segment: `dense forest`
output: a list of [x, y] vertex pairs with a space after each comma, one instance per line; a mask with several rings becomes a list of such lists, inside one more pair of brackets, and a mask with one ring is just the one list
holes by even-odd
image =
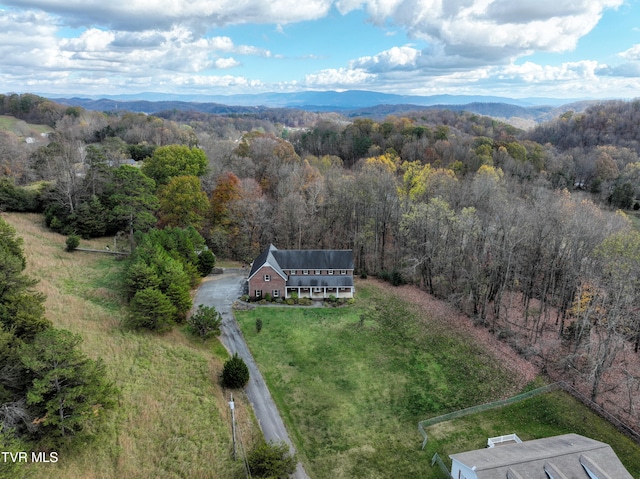
[[[0, 114], [52, 127], [45, 144], [29, 144], [16, 132], [0, 131], [0, 204], [6, 210], [43, 212], [48, 226], [61, 233], [85, 236], [121, 235], [127, 249], [146, 244], [136, 255], [138, 272], [148, 268], [141, 285], [163, 283], [156, 277], [165, 253], [155, 253], [144, 233], [160, 239], [159, 230], [188, 229], [191, 240], [219, 256], [249, 263], [270, 242], [281, 248], [329, 248], [353, 250], [358, 275], [377, 275], [395, 284], [410, 283], [449, 301], [545, 367], [587, 384], [591, 400], [598, 401], [604, 392], [624, 386], [607, 376], [622, 349], [640, 345], [640, 233], [632, 226], [640, 192], [640, 101], [599, 103], [578, 114], [571, 112], [527, 131], [475, 114], [442, 110], [422, 111], [378, 121], [287, 110], [228, 116], [170, 110], [153, 116], [124, 112], [96, 112], [62, 106], [34, 95], [0, 95]], [[635, 424], [640, 416], [632, 392], [640, 390], [640, 375], [627, 370], [624, 385], [629, 399], [614, 412]], [[543, 352], [540, 345], [551, 324], [554, 335], [562, 340], [562, 354]], [[182, 283], [193, 285], [197, 278], [198, 259], [183, 262]], [[179, 322], [188, 308], [168, 303], [167, 307]]]

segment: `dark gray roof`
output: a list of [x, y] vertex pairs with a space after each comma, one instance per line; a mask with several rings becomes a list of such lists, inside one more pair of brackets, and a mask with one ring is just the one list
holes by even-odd
[[589, 477], [581, 463], [581, 456], [586, 457], [613, 478], [620, 479], [633, 479], [618, 458], [612, 448], [608, 444], [575, 434], [567, 434], [558, 436], [528, 441], [518, 444], [512, 444], [449, 455], [450, 457], [470, 468], [474, 467], [478, 479], [491, 479], [506, 478], [509, 470], [511, 470], [511, 477], [517, 477], [514, 472], [527, 479], [549, 479], [544, 469], [546, 464], [551, 464], [568, 477], [579, 479], [588, 479]]
[[278, 263], [274, 256], [274, 251], [276, 253], [277, 249], [272, 244], [264, 250], [256, 259], [252, 264], [251, 270], [249, 274], [250, 279], [262, 266], [267, 265], [271, 266], [282, 278], [286, 279], [286, 276], [282, 269]]
[[268, 245], [253, 262], [249, 277], [252, 277], [263, 265], [268, 264], [281, 274], [283, 269], [292, 270], [330, 270], [354, 270], [352, 250], [278, 250], [274, 245]]
[[329, 269], [338, 270], [343, 270], [354, 269], [352, 250], [277, 250], [272, 253], [282, 269], [291, 269], [295, 270], [306, 269], [312, 270], [313, 269], [325, 270]]
[[273, 245], [269, 245], [268, 247], [263, 250], [253, 262], [249, 275], [249, 277], [253, 276], [258, 269], [263, 265], [264, 265], [272, 249], [276, 249]]
[[350, 275], [310, 275], [312, 276], [304, 275], [290, 275], [286, 285], [289, 287], [354, 287], [353, 277]]

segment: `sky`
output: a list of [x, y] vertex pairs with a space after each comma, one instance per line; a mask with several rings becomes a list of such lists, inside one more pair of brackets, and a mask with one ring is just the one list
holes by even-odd
[[93, 96], [150, 92], [189, 95], [291, 92], [314, 90], [362, 90], [411, 95], [491, 95], [515, 98], [640, 98], [640, 0], [175, 0], [0, 0], [0, 92]]

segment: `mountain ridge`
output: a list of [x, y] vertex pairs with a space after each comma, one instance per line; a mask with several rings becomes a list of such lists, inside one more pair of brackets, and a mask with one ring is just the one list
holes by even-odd
[[457, 95], [445, 94], [425, 96], [415, 95], [403, 95], [384, 93], [362, 90], [349, 90], [341, 92], [331, 91], [275, 92], [248, 94], [218, 95], [203, 95], [199, 94], [189, 95], [145, 92], [136, 94], [67, 96], [63, 95], [42, 95], [57, 100], [69, 100], [73, 99], [88, 100], [109, 100], [117, 102], [145, 101], [156, 102], [216, 103], [232, 106], [286, 107], [291, 108], [331, 107], [339, 109], [349, 109], [369, 107], [384, 104], [414, 104], [419, 106], [450, 105], [476, 103], [504, 103], [526, 107], [533, 106], [558, 106], [580, 100], [580, 99], [527, 98], [521, 99], [497, 96], [473, 95]]

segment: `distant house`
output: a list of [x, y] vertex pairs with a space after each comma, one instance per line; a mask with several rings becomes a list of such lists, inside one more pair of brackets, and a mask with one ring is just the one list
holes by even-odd
[[563, 435], [518, 443], [513, 441], [487, 448], [450, 455], [452, 461], [451, 478], [456, 479], [629, 479], [633, 479], [609, 445], [577, 434], [567, 434]]
[[248, 279], [250, 296], [255, 299], [263, 298], [268, 294], [273, 298], [289, 298], [293, 295], [315, 299], [325, 299], [333, 296], [337, 298], [352, 298], [355, 292], [353, 277], [353, 256], [351, 250], [279, 250], [271, 244], [253, 261]]

